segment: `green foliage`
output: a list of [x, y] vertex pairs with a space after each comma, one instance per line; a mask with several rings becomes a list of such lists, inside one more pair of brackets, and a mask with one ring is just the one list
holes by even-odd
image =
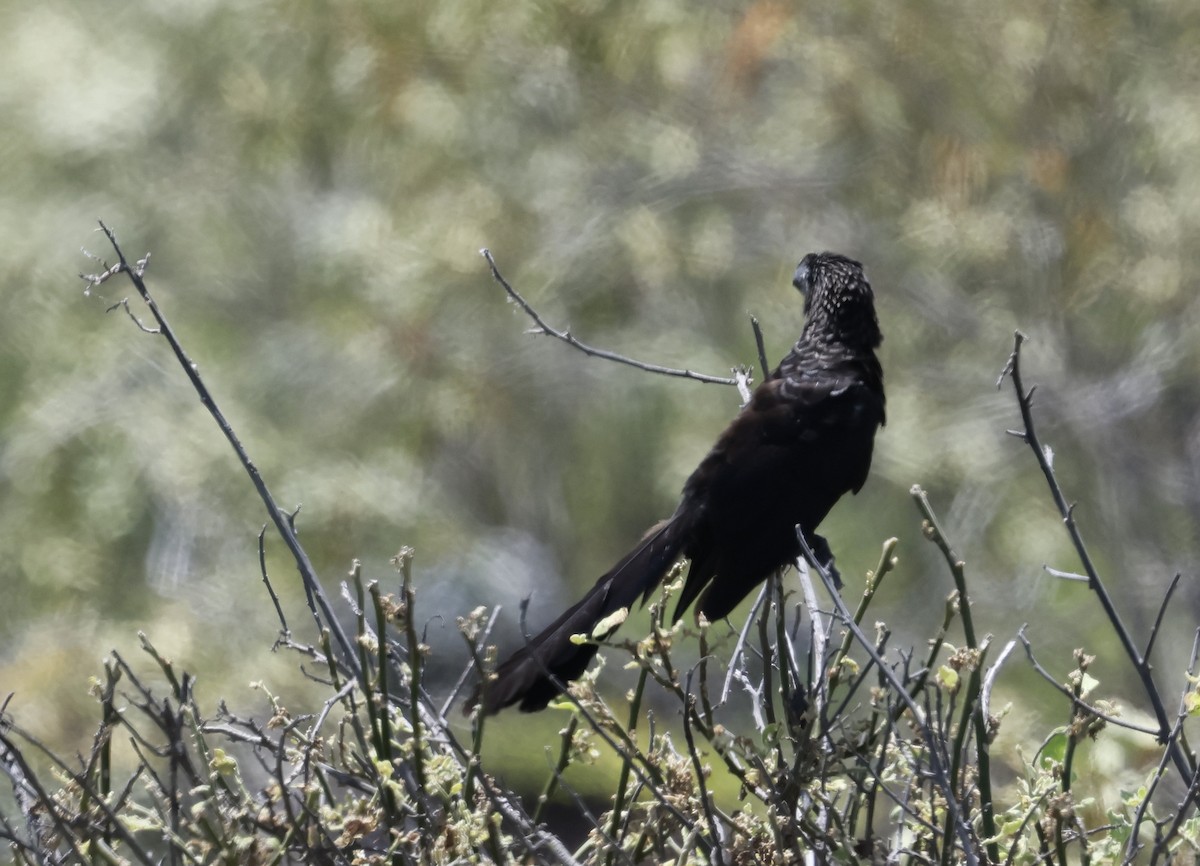
[[[163, 301], [282, 502], [305, 505], [299, 521], [319, 573], [339, 574], [356, 555], [376, 574], [401, 539], [421, 549], [433, 613], [515, 602], [536, 586], [547, 611], [597, 575], [648, 525], [669, 511], [680, 484], [737, 404], [732, 390], [658, 381], [571, 355], [525, 336], [475, 253], [486, 245], [548, 318], [593, 342], [661, 362], [720, 374], [755, 357], [744, 312], [758, 314], [773, 358], [794, 338], [799, 312], [786, 280], [800, 253], [833, 247], [864, 259], [880, 297], [890, 407], [870, 485], [827, 526], [847, 575], [870, 568], [867, 539], [896, 535], [906, 556], [872, 609], [907, 646], [938, 634], [948, 584], [899, 500], [918, 478], [946, 508], [953, 532], [971, 553], [973, 604], [996, 635], [1022, 624], [1046, 659], [1066, 658], [1086, 634], [1114, 697], [1138, 693], [1136, 675], [1113, 661], [1120, 644], [1080, 585], [1048, 579], [1040, 567], [1079, 568], [1035, 477], [1015, 470], [1012, 407], [988, 391], [1010, 330], [1020, 324], [1035, 338], [1059, 468], [1103, 547], [1095, 556], [1133, 622], [1149, 627], [1167, 575], [1192, 568], [1200, 552], [1197, 456], [1200, 298], [1192, 290], [1200, 216], [1195, 3], [1185, 0], [1122, 3], [846, 2], [818, 8], [768, 1], [719, 6], [656, 2], [247, 4], [218, 0], [107, 5], [50, 1], [0, 7], [7, 48], [0, 57], [2, 284], [8, 289], [0, 330], [0, 679], [18, 717], [56, 753], [87, 752], [96, 721], [78, 676], [104, 647], [128, 647], [136, 629], [198, 673], [201, 706], [225, 696], [243, 718], [256, 708], [231, 683], [266, 681], [314, 710], [330, 696], [262, 646], [276, 627], [253, 564], [261, 510], [158, 344], [106, 309], [124, 290], [81, 297], [69, 274], [94, 267], [77, 249], [103, 254], [92, 220], [102, 215], [152, 260]], [[997, 746], [1018, 767], [1012, 742], [1037, 742], [1063, 718], [1031, 672], [996, 687], [1013, 706]], [[1120, 811], [1148, 756], [1108, 727], [1101, 737], [1137, 777], [1109, 772], [1091, 809]], [[1156, 650], [1161, 676], [1188, 668], [1191, 636], [1168, 626]], [[432, 678], [452, 667], [451, 636], [430, 626]], [[1195, 581], [1185, 579], [1165, 623], [1194, 620]], [[971, 685], [946, 656], [935, 667], [945, 687]], [[304, 603], [298, 582], [276, 580], [287, 611]], [[276, 546], [267, 545], [271, 573], [291, 570]]]
[[[223, 447], [152, 343], [104, 308], [122, 295], [81, 298], [69, 275], [91, 267], [78, 248], [104, 255], [92, 221], [100, 216], [154, 257], [151, 272], [228, 412], [254, 433], [247, 446], [290, 508], [302, 502], [305, 539], [321, 574], [340, 573], [355, 555], [377, 568], [401, 541], [417, 546], [456, 609], [501, 601], [509, 610], [536, 585], [547, 610], [608, 567], [611, 557], [671, 508], [683, 480], [736, 407], [733, 390], [651, 381], [526, 338], [475, 252], [485, 245], [549, 319], [596, 343], [664, 363], [720, 374], [755, 357], [745, 312], [760, 316], [772, 362], [794, 338], [800, 315], [786, 280], [801, 253], [827, 247], [860, 256], [879, 292], [890, 410], [871, 484], [828, 528], [834, 547], [854, 557], [866, 538], [893, 536], [921, 550], [896, 501], [915, 480], [958, 503], [955, 530], [973, 542], [979, 599], [1006, 605], [1005, 631], [1048, 600], [1068, 617], [1093, 615], [1039, 576], [1042, 563], [1073, 569], [1062, 535], [1034, 508], [1031, 479], [1013, 476], [1007, 414], [985, 388], [1012, 327], [1029, 328], [1046, 367], [1043, 396], [1058, 405], [1056, 443], [1094, 525], [1128, 527], [1125, 540], [1105, 552], [1130, 604], [1196, 557], [1197, 298], [1190, 288], [1200, 216], [1195, 8], [1189, 0], [1122, 3], [848, 2], [822, 7], [765, 1], [700, 8], [688, 3], [383, 2], [248, 4], [220, 0], [104, 5], [53, 1], [3, 6], [0, 102], [4, 107], [0, 283], [8, 288], [0, 332], [0, 631], [9, 636], [0, 671], [57, 744], [85, 743], [89, 722], [70, 664], [143, 628], [206, 675], [259, 676], [247, 662], [272, 619], [255, 601], [253, 532], [260, 519]], [[886, 618], [909, 635], [925, 632], [924, 610], [894, 603]], [[210, 627], [246, 615], [258, 617], [218, 646], [203, 638]], [[897, 578], [925, 598], [920, 552]], [[544, 567], [504, 571], [483, 564], [520, 559], [534, 547]], [[1187, 641], [1163, 647], [1179, 663]]]
[[[0, 736], [0, 765], [12, 784], [16, 809], [0, 815], [0, 828], [18, 862], [57, 860], [236, 862], [450, 863], [464, 861], [605, 864], [619, 860], [694, 863], [914, 861], [947, 863], [1125, 863], [1186, 855], [1197, 847], [1197, 764], [1186, 735], [1197, 679], [1194, 647], [1175, 716], [1169, 714], [1151, 662], [1179, 576], [1170, 585], [1143, 651], [1137, 648], [1107, 589], [1058, 481], [1052, 449], [1042, 445], [1021, 368], [1021, 333], [999, 380], [1011, 379], [1024, 428], [1015, 434], [1029, 446], [1087, 575], [1055, 574], [1084, 581], [1097, 598], [1141, 686], [1151, 721], [1124, 722], [1119, 702], [1097, 696], [1096, 656], [1076, 648], [1073, 669], [1060, 686], [1038, 661], [1024, 628], [989, 662], [993, 638], [977, 634], [966, 572], [921, 486], [909, 491], [923, 517], [921, 532], [940, 552], [955, 583], [924, 661], [890, 649], [891, 629], [876, 619], [872, 638], [861, 627], [887, 576], [897, 570], [896, 539], [888, 539], [852, 612], [827, 571], [816, 567], [833, 609], [821, 610], [807, 566], [800, 562], [795, 622], [779, 574], [765, 584], [742, 631], [714, 639], [712, 623], [668, 624], [665, 613], [684, 583], [682, 563], [665, 581], [645, 639], [609, 644], [638, 674], [624, 723], [596, 691], [597, 665], [558, 704], [573, 714], [533, 812], [491, 774], [483, 751], [488, 718], [475, 709], [467, 744], [446, 717], [469, 679], [491, 676], [490, 619], [481, 607], [457, 622], [468, 651], [466, 669], [440, 706], [430, 696], [427, 675], [433, 655], [417, 610], [411, 547], [392, 557], [400, 592], [387, 595], [355, 562], [342, 595], [356, 626], [349, 638], [295, 535], [295, 514], [281, 511], [147, 288], [144, 259], [131, 264], [109, 233], [119, 264], [87, 278], [93, 290], [128, 275], [157, 324], [139, 328], [166, 341], [243, 464], [300, 571], [312, 614], [322, 627], [318, 646], [297, 643], [271, 581], [260, 536], [260, 569], [281, 628], [276, 645], [300, 654], [323, 673], [304, 672], [325, 693], [321, 708], [298, 717], [259, 682], [270, 707], [265, 721], [232, 713], [222, 701], [214, 718], [203, 716], [193, 683], [143, 635], [142, 645], [169, 690], [163, 699], [114, 651], [96, 688], [102, 719], [87, 758], [62, 759], [28, 730], [7, 722]], [[1005, 793], [994, 774], [993, 748], [1011, 708], [993, 713], [992, 689], [1019, 640], [1033, 669], [1057, 688], [1069, 709], [1069, 724], [1053, 729], [1028, 761], [1018, 744], [1015, 784]], [[574, 852], [542, 817], [573, 765], [592, 766], [608, 750], [621, 767], [609, 810], [594, 818], [583, 800], [575, 805], [592, 830]], [[1104, 780], [1089, 789], [1079, 771], [1081, 748], [1114, 726], [1156, 743], [1155, 767], [1133, 793], [1112, 798]], [[675, 709], [682, 731], [662, 729], [645, 700], [655, 692]], [[699, 648], [695, 665], [680, 665], [678, 637]], [[112, 751], [116, 733], [129, 736], [128, 769]], [[1165, 793], [1172, 769], [1187, 782], [1182, 800]], [[30, 753], [47, 759], [58, 787], [46, 784]], [[597, 628], [601, 634], [627, 617], [622, 610]], [[727, 672], [720, 689], [711, 671], [718, 660]], [[960, 626], [964, 645], [955, 647], [946, 638]]]
[[[297, 712], [260, 682], [252, 685], [265, 699], [253, 718], [202, 710], [189, 676], [142, 639], [159, 672], [150, 683], [114, 652], [93, 690], [104, 720], [83, 762], [55, 759], [54, 783], [39, 779], [27, 759], [37, 739], [17, 728], [0, 735], [0, 758], [21, 796], [24, 830], [13, 813], [2, 819], [16, 863], [54, 856], [97, 862], [406, 863], [502, 862], [608, 864], [616, 862], [801, 863], [812, 852], [823, 862], [1066, 863], [1117, 864], [1136, 856], [1134, 838], [1156, 857], [1183, 855], [1200, 847], [1200, 825], [1192, 803], [1176, 814], [1155, 792], [1163, 781], [1166, 759], [1134, 788], [1111, 801], [1106, 782], [1090, 788], [1070, 771], [1075, 750], [1106, 735], [1105, 720], [1082, 707], [1016, 767], [1012, 781], [994, 790], [984, 760], [1008, 713], [965, 698], [960, 677], [979, 672], [988, 653], [955, 651], [936, 637], [927, 665], [882, 661], [889, 630], [876, 622], [875, 644], [821, 643], [820, 630], [838, 623], [823, 613], [803, 659], [785, 636], [795, 633], [778, 580], [771, 580], [743, 634], [714, 640], [713, 625], [669, 625], [664, 617], [683, 581], [670, 581], [651, 607], [652, 629], [644, 639], [608, 645], [608, 656], [625, 657], [639, 672], [639, 684], [624, 707], [610, 706], [594, 689], [598, 666], [549, 712], [566, 713], [559, 758], [530, 814], [480, 761], [485, 719], [474, 715], [470, 745], [445, 714], [454, 699], [435, 705], [420, 679], [431, 650], [414, 639], [415, 601], [410, 550], [395, 560], [404, 577], [402, 594], [389, 596], [355, 573], [352, 586], [364, 670], [360, 679], [347, 679], [324, 637], [320, 648], [280, 639], [322, 675], [325, 700]], [[605, 751], [619, 756], [622, 772], [617, 789], [573, 853], [539, 819], [571, 773], [586, 772]], [[478, 610], [457, 622], [476, 667], [489, 632], [486, 611]], [[1064, 688], [1083, 698], [1100, 686], [1087, 671], [1094, 659], [1079, 651]], [[855, 618], [861, 620], [883, 579], [896, 566], [894, 539], [886, 545]], [[653, 691], [675, 703], [683, 728], [646, 713], [643, 698]], [[672, 661], [676, 641], [699, 641], [706, 661], [683, 671]], [[941, 787], [932, 750], [957, 761], [951, 787]], [[986, 738], [963, 745], [957, 734], [976, 717], [986, 720]], [[912, 701], [899, 700], [882, 672], [885, 666], [899, 674]], [[722, 694], [719, 659], [729, 665], [734, 698]]]

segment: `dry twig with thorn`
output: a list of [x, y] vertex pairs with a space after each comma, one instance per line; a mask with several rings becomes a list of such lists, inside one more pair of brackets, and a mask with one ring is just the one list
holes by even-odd
[[[488, 263], [493, 278], [502, 286], [509, 297], [532, 319], [536, 327], [529, 332], [550, 336], [562, 341], [589, 356], [624, 364], [647, 372], [688, 379], [705, 383], [737, 386], [744, 402], [749, 402], [751, 377], [749, 369], [741, 367], [734, 368], [734, 377], [720, 377], [696, 372], [690, 369], [672, 368], [640, 361], [606, 350], [593, 347], [578, 340], [569, 330], [559, 330], [548, 324], [531, 304], [521, 295], [514, 288], [500, 272], [489, 249], [485, 248], [479, 251]], [[754, 325], [757, 334], [757, 321]]]

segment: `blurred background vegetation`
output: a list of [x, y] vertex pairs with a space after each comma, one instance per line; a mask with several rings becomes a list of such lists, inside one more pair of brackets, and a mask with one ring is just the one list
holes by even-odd
[[[132, 290], [114, 281], [89, 298], [74, 274], [99, 270], [79, 249], [111, 258], [94, 219], [113, 225], [131, 257], [153, 251], [148, 283], [282, 505], [302, 504], [300, 536], [330, 588], [359, 557], [368, 575], [395, 586], [389, 556], [414, 545], [419, 596], [439, 662], [456, 671], [465, 658], [452, 619], [480, 604], [505, 606], [497, 639], [517, 643], [517, 601], [535, 590], [529, 621], [536, 626], [608, 567], [654, 521], [670, 513], [683, 481], [739, 404], [736, 390], [657, 377], [591, 359], [525, 331], [529, 324], [488, 277], [481, 246], [549, 320], [590, 342], [651, 361], [718, 374], [756, 361], [748, 315], [761, 319], [773, 362], [798, 335], [802, 307], [788, 280], [803, 253], [830, 248], [864, 260], [877, 292], [890, 408], [871, 481], [825, 524], [852, 593], [888, 536], [899, 536], [901, 564], [872, 610], [896, 629], [893, 648], [922, 642], [940, 621], [950, 576], [922, 534], [908, 487], [925, 484], [969, 569], [978, 628], [1006, 641], [1022, 623], [1050, 669], [1065, 674], [1075, 645], [1101, 654], [1092, 670], [1107, 697], [1141, 699], [1087, 588], [1047, 577], [1041, 567], [1079, 568], [1029, 453], [1004, 429], [1020, 426], [1013, 397], [994, 388], [1017, 326], [1030, 335], [1025, 377], [1038, 385], [1041, 428], [1101, 569], [1143, 636], [1171, 574], [1186, 573], [1158, 650], [1165, 692], [1175, 695], [1196, 622], [1200, 502], [1200, 304], [1195, 288], [1200, 211], [1200, 7], [1188, 0], [1126, 2], [619, 2], [163, 2], [88, 4], [50, 1], [0, 7], [7, 48], [0, 56], [2, 284], [7, 292], [0, 333], [0, 687], [21, 722], [68, 752], [87, 740], [98, 720], [85, 691], [106, 650], [134, 648], [138, 629], [199, 676], [203, 699], [263, 710], [248, 681], [263, 679], [302, 708], [305, 686], [293, 658], [269, 652], [278, 625], [258, 575], [255, 536], [266, 517], [244, 474], [161, 342], [105, 308]], [[997, 692], [1018, 703], [996, 748], [1019, 742], [1026, 721], [1065, 721], [1066, 708], [1014, 658]], [[273, 540], [268, 563], [301, 640], [308, 622], [295, 570]], [[517, 743], [551, 744], [561, 718], [500, 718]]]

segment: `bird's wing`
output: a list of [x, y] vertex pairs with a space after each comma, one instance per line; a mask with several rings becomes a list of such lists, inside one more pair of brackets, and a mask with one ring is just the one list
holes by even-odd
[[807, 474], [806, 467], [825, 476], [829, 467], [824, 464], [845, 454], [842, 468], [847, 476], [847, 486], [829, 493], [835, 499], [848, 490], [858, 491], [866, 480], [871, 454], [861, 455], [864, 440], [868, 448], [876, 429], [884, 420], [883, 392], [850, 365], [808, 375], [788, 375], [769, 379], [756, 389], [749, 404], [738, 414], [685, 484], [680, 511], [707, 507], [714, 497], [736, 496], [744, 489], [747, 494], [770, 487], [770, 475], [780, 471]]
[[683, 498], [674, 519], [687, 542], [685, 551], [693, 562], [677, 605], [676, 617], [703, 593], [701, 607], [709, 617], [725, 615], [752, 587], [799, 552], [792, 529], [797, 525], [812, 533], [842, 494], [862, 488], [871, 460], [874, 433], [883, 415], [882, 395], [851, 370], [829, 370], [817, 375], [791, 375], [768, 380], [755, 391], [751, 401], [731, 423], [685, 485]]

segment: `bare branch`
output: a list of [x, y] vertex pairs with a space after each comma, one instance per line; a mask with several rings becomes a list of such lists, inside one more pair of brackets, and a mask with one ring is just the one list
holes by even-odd
[[1033, 452], [1088, 578], [1088, 584], [1099, 600], [1142, 684], [1152, 706], [1159, 729], [1153, 733], [1159, 743], [1167, 747], [1180, 774], [1189, 780], [1196, 772], [1195, 758], [1170, 737], [1172, 726], [1146, 656], [1139, 653], [1128, 630], [1102, 580], [1081, 535], [1074, 517], [1074, 504], [1069, 504], [1056, 477], [1049, 449], [1043, 446], [1037, 435], [1032, 410], [1032, 397], [1036, 386], [1025, 389], [1021, 378], [1020, 351], [1026, 336], [1017, 330], [1014, 334], [1014, 346], [998, 380], [998, 387], [1006, 376], [1011, 378], [1025, 430], [1024, 440]]
[[130, 318], [140, 330], [147, 334], [156, 335], [161, 333], [160, 329], [148, 327], [131, 311], [128, 302], [128, 298], [123, 298], [122, 300], [112, 305], [106, 309], [106, 313], [111, 312], [119, 307], [123, 307], [125, 311]]
[[572, 335], [569, 330], [558, 330], [547, 324], [540, 315], [512, 286], [499, 271], [490, 250], [484, 248], [479, 251], [488, 263], [493, 277], [505, 290], [508, 295], [537, 325], [533, 332], [550, 336], [560, 340], [589, 356], [624, 364], [648, 372], [664, 375], [689, 379], [706, 383], [737, 386], [739, 381], [736, 377], [719, 377], [695, 372], [689, 369], [676, 369], [639, 361], [619, 354], [584, 344]]
[[329, 629], [337, 642], [342, 655], [341, 662], [357, 675], [361, 673], [355, 649], [344, 632], [325, 594], [311, 562], [296, 536], [289, 517], [276, 503], [257, 467], [251, 460], [239, 438], [216, 404], [196, 365], [186, 353], [145, 284], [143, 277], [149, 255], [133, 265], [129, 264], [112, 230], [101, 221], [100, 226], [119, 258], [119, 262], [100, 275], [82, 276], [93, 288], [117, 273], [127, 274], [158, 324], [158, 329], [148, 329], [138, 323], [143, 330], [165, 338], [190, 381], [235, 452], [267, 508], [268, 513], [295, 560], [309, 598], [316, 603], [311, 610], [318, 625]]
[[820, 577], [840, 616], [867, 654], [873, 657], [881, 675], [912, 714], [914, 721], [927, 745], [930, 768], [945, 799], [949, 817], [962, 845], [963, 854], [968, 866], [976, 866], [978, 859], [973, 832], [964, 816], [963, 807], [958, 801], [952, 781], [944, 764], [938, 740], [928, 720], [928, 715], [915, 702], [896, 675], [876, 653], [874, 643], [868, 639], [854, 619], [839, 592], [830, 571], [814, 554], [804, 533], [797, 526], [796, 533], [804, 557]]
[[990, 702], [993, 686], [1001, 668], [1017, 644], [1015, 638], [1006, 644], [995, 661], [988, 670], [984, 678], [980, 696], [980, 708], [986, 719], [990, 712]]
[[1158, 611], [1154, 624], [1152, 628], [1142, 657], [1149, 663], [1152, 651], [1163, 622], [1166, 610], [1173, 595], [1181, 580], [1181, 573], [1177, 572], [1168, 587]]
[[1039, 663], [1034, 655], [1031, 643], [1025, 635], [1023, 626], [1018, 633], [1018, 638], [1024, 646], [1028, 659], [1035, 670], [1051, 685], [1070, 700], [1075, 708], [1113, 725], [1151, 736], [1158, 736], [1156, 730], [1124, 721], [1114, 716], [1105, 713], [1084, 701], [1060, 683]]
[[1048, 565], [1043, 565], [1043, 570], [1052, 576], [1064, 580], [1078, 582], [1088, 582], [1090, 577], [1083, 575], [1073, 572], [1064, 571], [1053, 568]]

